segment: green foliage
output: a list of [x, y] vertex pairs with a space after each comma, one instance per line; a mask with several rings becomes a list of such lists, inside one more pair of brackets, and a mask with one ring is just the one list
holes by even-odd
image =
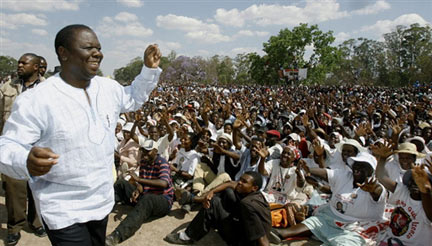
[[342, 83], [369, 84], [389, 86], [401, 86], [412, 85], [415, 81], [428, 82], [432, 82], [432, 32], [429, 26], [422, 27], [417, 24], [413, 24], [409, 27], [401, 26], [397, 26], [394, 31], [383, 35], [384, 39], [383, 42], [361, 38], [348, 40], [342, 43], [339, 47], [342, 57], [342, 61], [334, 73], [332, 81]]
[[13, 74], [17, 69], [17, 60], [12, 57], [8, 56], [0, 56], [0, 78]]
[[249, 56], [250, 55], [242, 53], [244, 54], [239, 54], [235, 57], [234, 62], [234, 80], [236, 84], [246, 84], [251, 83], [252, 78], [251, 77], [250, 71], [251, 67], [251, 59], [250, 61]]
[[[267, 54], [263, 57], [257, 57], [257, 53], [251, 56], [253, 69], [252, 73], [256, 73], [252, 76], [255, 81], [266, 81], [263, 83], [274, 83], [279, 81], [279, 70], [289, 68], [308, 68], [308, 76], [310, 81], [321, 81], [338, 65], [341, 55], [339, 50], [335, 47], [331, 46], [335, 39], [331, 31], [327, 32], [322, 32], [317, 25], [308, 26], [308, 24], [301, 24], [291, 30], [287, 28], [281, 30], [277, 36], [272, 36], [267, 42], [263, 44], [263, 51]], [[309, 59], [305, 59], [307, 48], [312, 48], [312, 53]]]
[[231, 58], [227, 56], [226, 56], [217, 64], [217, 68], [218, 82], [222, 84], [229, 84], [233, 83], [235, 73], [234, 68], [233, 62]]
[[136, 57], [128, 64], [124, 67], [117, 69], [114, 70], [114, 79], [118, 81], [123, 84], [130, 84], [133, 80], [140, 72], [142, 68], [144, 63], [143, 58], [139, 57]]
[[[308, 68], [308, 79], [302, 83], [311, 84], [320, 84], [324, 83], [335, 84], [347, 83], [368, 85], [403, 86], [414, 83], [416, 81], [432, 83], [432, 31], [430, 26], [423, 27], [418, 24], [413, 24], [409, 27], [397, 26], [394, 31], [383, 35], [384, 41], [378, 41], [364, 38], [360, 38], [347, 40], [337, 47], [332, 44], [335, 40], [332, 31], [324, 32], [319, 29], [317, 25], [301, 24], [291, 29], [286, 28], [279, 31], [278, 35], [272, 36], [262, 45], [265, 53], [262, 57], [256, 53], [240, 54], [233, 59], [227, 56], [214, 55], [210, 58], [178, 56], [175, 51], [171, 51], [167, 56], [161, 58], [160, 67], [164, 70], [161, 76], [161, 80], [176, 82], [191, 82], [233, 84], [276, 84], [282, 82], [279, 75], [282, 68]], [[123, 83], [130, 83], [141, 70], [143, 63], [142, 58], [137, 57], [126, 66], [114, 71], [115, 79]]]

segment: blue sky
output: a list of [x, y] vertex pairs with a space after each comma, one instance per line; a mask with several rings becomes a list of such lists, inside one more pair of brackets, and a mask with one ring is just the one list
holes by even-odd
[[173, 49], [180, 55], [210, 57], [216, 54], [234, 57], [239, 53], [250, 52], [262, 53], [262, 44], [268, 40], [270, 36], [275, 35], [283, 28], [291, 28], [301, 23], [318, 24], [320, 29], [324, 31], [333, 30], [337, 44], [349, 38], [365, 37], [378, 40], [382, 40], [382, 34], [392, 31], [396, 25], [409, 25], [416, 22], [425, 25], [432, 25], [432, 0], [287, 0], [283, 1], [211, 0], [198, 1], [194, 0], [156, 0], [150, 1], [136, 0], [0, 0], [0, 54], [11, 56], [18, 59], [21, 54], [28, 52], [34, 52], [47, 58], [49, 69], [59, 64], [56, 57], [54, 47], [54, 38], [57, 32], [66, 25], [78, 23], [88, 25], [94, 29], [100, 40], [104, 57], [101, 68], [105, 75], [111, 75], [114, 69], [124, 66], [132, 59], [142, 54], [149, 43], [158, 43], [163, 53], [167, 54]]

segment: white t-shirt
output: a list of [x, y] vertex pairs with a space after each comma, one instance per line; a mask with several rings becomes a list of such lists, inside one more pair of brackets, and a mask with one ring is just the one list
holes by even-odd
[[277, 143], [276, 144], [269, 148], [268, 150], [270, 159], [279, 159], [283, 151], [283, 148], [281, 144]]
[[170, 151], [171, 153], [170, 145], [176, 138], [176, 134], [174, 134], [172, 141], [169, 141], [169, 134], [166, 134], [166, 135], [158, 139], [157, 143], [158, 145], [158, 154], [166, 160], [168, 161], [169, 159]]
[[280, 159], [275, 160], [271, 160], [265, 163], [266, 170], [270, 175], [267, 185], [264, 192], [263, 192], [267, 202], [285, 204], [291, 200], [295, 199], [299, 192], [296, 189], [297, 176], [295, 170], [296, 170], [296, 166], [285, 168], [280, 165]]
[[318, 163], [315, 162], [313, 158], [302, 158], [302, 160], [306, 162], [306, 165], [310, 168], [320, 168], [318, 164]]
[[383, 186], [383, 191], [378, 201], [374, 201], [369, 192], [366, 192], [359, 188], [353, 188], [353, 176], [352, 172], [341, 169], [332, 170], [327, 168], [327, 173], [329, 184], [331, 188], [332, 194], [330, 205], [332, 212], [340, 217], [349, 221], [366, 221], [370, 220], [374, 221], [382, 219], [384, 215], [386, 192]]
[[208, 124], [208, 128], [210, 131], [213, 139], [216, 140], [217, 135], [218, 135], [216, 127], [213, 123], [209, 121]]
[[427, 218], [422, 205], [422, 201], [417, 201], [412, 199], [408, 188], [402, 183], [398, 182], [394, 193], [389, 201], [391, 203], [396, 205], [391, 215], [390, 224], [385, 233], [380, 240], [386, 243], [388, 239], [393, 237], [398, 239], [405, 245], [432, 245], [432, 222]]
[[402, 178], [406, 171], [401, 168], [399, 163], [398, 156], [397, 154], [393, 155], [386, 161], [385, 169], [387, 172], [389, 178], [394, 181], [400, 183], [402, 183]]
[[179, 169], [188, 173], [188, 174], [193, 176], [194, 174], [195, 169], [200, 159], [200, 154], [194, 150], [189, 150], [191, 151], [186, 152], [184, 148], [181, 148], [178, 152], [175, 160], [174, 161], [178, 166]]
[[327, 167], [334, 170], [338, 169], [342, 169], [348, 171], [350, 170], [349, 166], [343, 161], [341, 152], [338, 150], [334, 149], [331, 151], [326, 151], [327, 156], [325, 162], [326, 167]]

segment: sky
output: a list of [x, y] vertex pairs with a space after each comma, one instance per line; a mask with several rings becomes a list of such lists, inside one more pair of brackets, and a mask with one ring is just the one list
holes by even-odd
[[157, 43], [165, 56], [173, 49], [178, 55], [210, 57], [216, 54], [234, 57], [240, 53], [256, 52], [261, 55], [264, 42], [284, 28], [291, 29], [301, 23], [316, 24], [323, 31], [332, 31], [336, 38], [335, 46], [348, 39], [362, 37], [383, 41], [383, 34], [390, 32], [398, 25], [408, 26], [412, 24], [432, 25], [432, 0], [295, 0], [273, 1], [229, 0], [105, 0], [0, 0], [0, 55], [7, 55], [18, 59], [23, 53], [30, 52], [44, 56], [48, 62], [48, 69], [53, 70], [59, 63], [55, 54], [54, 39], [57, 32], [62, 28], [71, 24], [84, 24], [91, 27], [97, 35], [101, 44], [104, 58], [100, 67], [104, 75], [112, 75], [114, 70], [124, 66], [134, 58], [143, 56], [145, 48], [152, 43]]

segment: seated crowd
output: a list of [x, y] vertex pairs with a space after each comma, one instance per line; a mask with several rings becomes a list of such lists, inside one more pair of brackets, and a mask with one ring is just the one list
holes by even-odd
[[428, 245], [432, 238], [432, 165], [431, 161], [432, 149], [432, 90], [426, 87], [397, 89], [355, 86], [351, 87], [304, 86], [292, 87], [277, 86], [271, 87], [252, 86], [226, 87], [191, 84], [185, 85], [162, 85], [152, 93], [151, 100], [136, 112], [120, 115], [115, 134], [117, 140], [115, 169], [117, 180], [115, 184], [115, 198], [117, 202], [133, 206], [126, 218], [107, 238], [106, 245], [115, 245], [130, 238], [148, 219], [162, 217], [168, 214], [175, 199], [186, 213], [195, 207], [200, 210], [185, 230], [168, 234], [164, 240], [176, 244], [193, 244], [215, 228], [227, 245], [266, 245], [296, 238], [313, 238], [329, 245]]

